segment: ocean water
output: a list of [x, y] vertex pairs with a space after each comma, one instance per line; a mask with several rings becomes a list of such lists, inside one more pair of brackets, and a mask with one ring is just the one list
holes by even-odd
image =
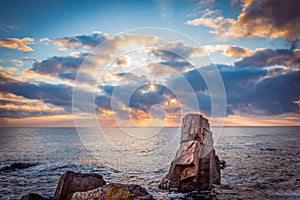
[[[115, 182], [139, 184], [146, 188], [156, 199], [193, 199], [190, 195], [164, 191], [157, 188], [162, 177], [167, 173], [170, 163], [179, 147], [180, 129], [176, 127], [172, 128], [165, 128], [161, 130], [154, 128], [108, 128], [103, 131], [104, 134], [89, 134], [87, 130], [80, 130], [78, 135], [76, 128], [0, 128], [0, 168], [18, 162], [34, 163], [38, 165], [25, 169], [0, 173], [0, 199], [20, 199], [22, 195], [33, 192], [48, 196], [53, 196], [59, 178], [65, 171], [70, 170], [78, 172], [93, 172], [101, 174], [108, 183]], [[217, 155], [229, 165], [222, 172], [221, 180], [222, 184], [215, 187], [216, 199], [300, 199], [300, 127], [224, 127], [223, 129], [212, 127]]]

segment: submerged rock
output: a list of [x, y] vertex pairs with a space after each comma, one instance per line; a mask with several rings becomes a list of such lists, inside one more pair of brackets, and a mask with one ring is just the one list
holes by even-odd
[[0, 170], [0, 172], [4, 172], [15, 171], [17, 169], [24, 169], [34, 166], [38, 165], [35, 163], [23, 163], [19, 162], [21, 163], [15, 163], [11, 164], [8, 166], [2, 167]]
[[220, 160], [220, 169], [225, 169], [227, 166], [227, 164], [225, 160]]
[[215, 151], [213, 147], [213, 140], [209, 125], [208, 120], [199, 114], [188, 114], [183, 118], [182, 125], [182, 129], [180, 147], [174, 160], [172, 161], [170, 169], [167, 175], [162, 180], [159, 186], [162, 189], [177, 189], [180, 191], [186, 192], [194, 190], [210, 190], [213, 184], [220, 184], [220, 173], [221, 163], [219, 159], [215, 154]]
[[58, 183], [55, 193], [54, 197], [58, 200], [62, 200], [71, 199], [73, 193], [78, 192], [83, 192], [95, 189], [101, 187], [106, 184], [106, 183], [101, 175], [93, 173], [77, 173], [70, 171], [68, 171], [62, 175]]
[[111, 199], [120, 200], [118, 199], [127, 200], [137, 200], [135, 199], [144, 200], [153, 200], [153, 197], [144, 188], [139, 185], [130, 184], [124, 185], [126, 184], [113, 183], [112, 184], [104, 185], [105, 186], [90, 191], [84, 192], [78, 192], [74, 193], [71, 199], [74, 200], [106, 200]]
[[29, 195], [22, 196], [21, 200], [53, 200], [53, 198], [46, 198], [38, 194], [32, 193], [27, 194]]

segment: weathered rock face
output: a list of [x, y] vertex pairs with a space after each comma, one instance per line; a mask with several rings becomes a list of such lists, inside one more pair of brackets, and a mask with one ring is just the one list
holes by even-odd
[[130, 184], [128, 185], [113, 183], [114, 184], [109, 184], [99, 188], [90, 191], [84, 192], [78, 192], [74, 193], [71, 199], [74, 200], [104, 200], [113, 199], [118, 200], [116, 199], [129, 200], [134, 200], [138, 199], [143, 200], [153, 200], [153, 198], [142, 186]]
[[180, 146], [175, 158], [171, 164], [169, 172], [162, 180], [159, 186], [162, 189], [167, 189], [176, 188], [183, 192], [195, 190], [210, 190], [212, 185], [213, 184], [220, 184], [220, 163], [219, 158], [215, 155], [215, 151], [213, 147], [213, 141], [212, 134], [210, 130], [208, 120], [199, 114], [188, 114], [183, 119]]
[[62, 175], [58, 183], [55, 193], [54, 197], [58, 200], [62, 200], [71, 199], [73, 193], [76, 192], [83, 192], [95, 189], [101, 187], [106, 184], [101, 175], [93, 173], [87, 173], [89, 174], [81, 173], [77, 173], [70, 171], [68, 171]]

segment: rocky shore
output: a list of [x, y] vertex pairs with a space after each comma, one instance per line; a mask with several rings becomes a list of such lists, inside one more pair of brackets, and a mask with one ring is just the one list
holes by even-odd
[[152, 195], [147, 192], [145, 188], [141, 187], [140, 185], [130, 184], [122, 184], [116, 183], [106, 184], [106, 182], [101, 175], [94, 173], [79, 173], [68, 171], [62, 175], [59, 181], [55, 192], [54, 197], [43, 197], [42, 195], [31, 193], [22, 197], [21, 200], [88, 200], [97, 199], [101, 200], [112, 199], [136, 199], [151, 200], [153, 199]]
[[[215, 199], [215, 195], [213, 195], [213, 190], [214, 184], [220, 184], [220, 169], [226, 166], [225, 161], [220, 161], [218, 157], [215, 153], [213, 140], [209, 125], [208, 120], [201, 115], [197, 114], [188, 114], [183, 118], [180, 144], [180, 148], [177, 152], [176, 156], [171, 164], [169, 172], [162, 178], [161, 182], [158, 186], [160, 189], [185, 193], [190, 192], [190, 199]], [[135, 184], [107, 183], [100, 174], [92, 173], [79, 173], [67, 171], [60, 177], [53, 197], [44, 197], [38, 194], [32, 193], [22, 196], [21, 200], [92, 200], [96, 199], [100, 200], [117, 199], [132, 200], [130, 199], [151, 200], [155, 198], [143, 187]], [[2, 171], [13, 170], [17, 168], [23, 168], [30, 167], [30, 165], [20, 164], [6, 167]]]

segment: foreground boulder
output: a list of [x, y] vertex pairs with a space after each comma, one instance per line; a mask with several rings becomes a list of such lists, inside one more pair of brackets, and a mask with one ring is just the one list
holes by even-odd
[[107, 200], [112, 199], [119, 200], [138, 200], [136, 199], [145, 200], [153, 200], [153, 197], [144, 188], [139, 185], [129, 184], [128, 185], [116, 183], [112, 183], [96, 189], [90, 191], [84, 192], [78, 192], [74, 193], [71, 199], [74, 200]]
[[183, 118], [182, 125], [180, 147], [175, 158], [172, 162], [168, 173], [162, 180], [159, 186], [162, 189], [178, 189], [179, 191], [186, 192], [194, 190], [198, 190], [202, 191], [206, 190], [210, 190], [213, 184], [220, 184], [220, 159], [215, 155], [215, 151], [213, 147], [213, 140], [209, 125], [208, 120], [199, 114], [188, 114]]
[[55, 199], [60, 200], [64, 200], [71, 199], [73, 193], [78, 192], [83, 192], [95, 189], [104, 186], [106, 183], [101, 175], [93, 173], [77, 173], [70, 171], [68, 171], [62, 175], [59, 181], [54, 195]]

